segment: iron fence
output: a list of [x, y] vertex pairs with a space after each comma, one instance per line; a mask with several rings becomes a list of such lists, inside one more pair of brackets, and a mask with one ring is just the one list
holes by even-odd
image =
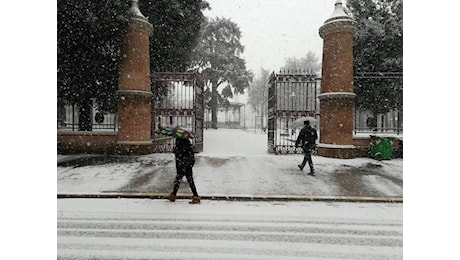
[[374, 116], [372, 112], [368, 111], [364, 111], [357, 109], [355, 110], [354, 131], [355, 134], [362, 133], [393, 133], [398, 135], [403, 133], [402, 114], [402, 110], [395, 108], [384, 114]]
[[[382, 96], [378, 98], [379, 103], [382, 99], [385, 106], [390, 108], [385, 110], [388, 112], [377, 114], [369, 110], [355, 108], [354, 117], [354, 133], [387, 133], [402, 134], [403, 130], [403, 108], [402, 104], [403, 96], [403, 72], [359, 72], [354, 75], [354, 79], [355, 89], [357, 84], [371, 86], [375, 88], [379, 88]], [[365, 95], [365, 93], [361, 93], [361, 95]]]
[[[57, 130], [62, 130], [79, 131], [79, 109], [78, 105], [67, 103], [69, 102], [63, 102], [60, 104], [58, 104], [57, 119]], [[108, 131], [106, 130], [116, 131], [118, 130], [117, 121], [117, 114], [115, 113], [104, 112], [98, 111], [94, 105], [91, 111], [91, 122], [93, 131]]]

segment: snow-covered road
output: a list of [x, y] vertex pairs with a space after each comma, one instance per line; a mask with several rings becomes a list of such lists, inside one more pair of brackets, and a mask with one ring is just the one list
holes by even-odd
[[403, 227], [402, 204], [374, 203], [303, 202], [205, 201], [200, 205], [190, 205], [187, 200], [179, 200], [174, 203], [164, 200], [120, 199], [59, 199], [57, 203], [57, 247], [58, 259], [367, 259], [403, 259]]

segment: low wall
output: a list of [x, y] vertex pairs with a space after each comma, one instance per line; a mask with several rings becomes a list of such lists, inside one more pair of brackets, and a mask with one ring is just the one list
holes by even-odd
[[83, 153], [110, 154], [115, 153], [115, 144], [118, 138], [117, 132], [111, 132], [93, 131], [89, 132], [83, 131], [58, 131], [57, 134], [58, 152], [64, 154], [79, 153]]
[[[118, 153], [116, 143], [118, 139], [118, 136], [117, 132], [95, 131], [88, 132], [84, 131], [66, 131], [62, 130], [57, 132], [58, 152], [62, 154], [83, 153], [108, 154], [114, 154]], [[352, 154], [347, 154], [351, 152], [349, 150], [342, 157], [346, 158], [369, 157], [369, 149], [370, 137], [363, 136], [365, 137], [353, 136], [353, 145], [356, 147], [352, 149]], [[172, 151], [172, 145], [169, 139], [165, 138], [160, 138], [162, 139], [155, 140], [145, 153], [158, 152], [161, 146], [167, 146], [171, 149], [162, 149], [160, 150], [168, 152]], [[393, 158], [403, 158], [402, 138], [396, 137], [393, 140]], [[199, 148], [195, 147], [197, 152], [202, 151], [202, 147]], [[327, 149], [324, 149], [327, 153]]]
[[[348, 159], [353, 158], [366, 157], [370, 157], [370, 136], [353, 136], [353, 145], [348, 146], [344, 146], [336, 145], [338, 146], [323, 144], [318, 144], [318, 155], [326, 157]], [[391, 156], [394, 158], [403, 158], [402, 141], [402, 137], [393, 137], [392, 144], [393, 151]]]
[[[355, 147], [355, 157], [369, 157], [370, 136], [354, 136], [353, 139], [353, 144]], [[393, 137], [392, 145], [393, 149], [392, 157], [395, 158], [403, 158], [402, 137]]]
[[[165, 152], [172, 152], [174, 145], [174, 139], [168, 138], [157, 138], [153, 140], [152, 144], [143, 145], [129, 144], [121, 144], [117, 143], [118, 139], [118, 133], [111, 131], [93, 131], [89, 132], [85, 131], [76, 131], [62, 130], [57, 132], [58, 154], [76, 154], [80, 153], [97, 154], [123, 154], [127, 155], [140, 154], [145, 154]], [[203, 151], [203, 144], [201, 143], [194, 146], [195, 152], [199, 152]]]

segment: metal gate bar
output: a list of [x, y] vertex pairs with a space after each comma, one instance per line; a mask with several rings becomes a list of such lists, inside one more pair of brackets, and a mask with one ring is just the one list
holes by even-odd
[[269, 80], [269, 85], [268, 108], [269, 112], [268, 119], [268, 152], [277, 154], [296, 153], [302, 153], [301, 149], [295, 147], [295, 142], [300, 131], [300, 128], [292, 129], [292, 122], [297, 119], [304, 116], [317, 117], [319, 108], [317, 95], [320, 79], [313, 74], [296, 72], [292, 73], [288, 71], [277, 74], [272, 73]]
[[192, 141], [196, 152], [201, 152], [203, 149], [203, 129], [204, 113], [203, 82], [197, 73], [185, 73], [163, 72], [154, 74], [152, 92], [154, 93], [152, 103], [152, 137], [154, 144], [154, 152], [171, 152], [174, 147], [174, 139], [158, 134], [159, 128], [167, 126], [178, 126], [190, 130], [194, 133], [195, 137]]

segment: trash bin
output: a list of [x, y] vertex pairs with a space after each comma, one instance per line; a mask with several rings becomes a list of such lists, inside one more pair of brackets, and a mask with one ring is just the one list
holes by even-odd
[[370, 135], [370, 151], [371, 157], [378, 160], [382, 160], [383, 159], [388, 160], [392, 158], [393, 149], [392, 144], [393, 137], [387, 137], [372, 135]]

